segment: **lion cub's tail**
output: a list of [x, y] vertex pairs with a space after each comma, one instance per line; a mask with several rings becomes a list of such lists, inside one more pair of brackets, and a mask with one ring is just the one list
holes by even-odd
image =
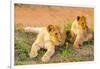
[[40, 32], [42, 28], [38, 27], [26, 27], [24, 28], [25, 32], [32, 32], [39, 33]]

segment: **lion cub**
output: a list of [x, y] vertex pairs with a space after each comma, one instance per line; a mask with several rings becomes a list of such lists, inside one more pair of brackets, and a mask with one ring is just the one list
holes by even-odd
[[29, 54], [30, 58], [33, 58], [37, 56], [38, 54], [38, 50], [40, 50], [40, 48], [48, 49], [47, 50], [47, 52], [43, 55], [42, 60], [42, 61], [46, 62], [50, 60], [51, 56], [55, 53], [55, 47], [58, 46], [62, 46], [60, 45], [64, 44], [66, 36], [65, 37], [66, 34], [65, 33], [59, 26], [55, 25], [49, 25], [46, 27], [34, 28], [30, 27], [26, 27], [25, 30], [25, 31], [36, 32], [38, 31], [38, 33], [37, 37], [35, 41], [32, 45], [32, 46], [31, 50]]
[[71, 31], [74, 35], [72, 36], [75, 37], [75, 41], [74, 42], [73, 47], [78, 48], [79, 48], [79, 45], [82, 45], [83, 41], [86, 41], [92, 39], [93, 37], [92, 33], [87, 25], [86, 18], [85, 16], [77, 16], [77, 17], [74, 21], [71, 27]]

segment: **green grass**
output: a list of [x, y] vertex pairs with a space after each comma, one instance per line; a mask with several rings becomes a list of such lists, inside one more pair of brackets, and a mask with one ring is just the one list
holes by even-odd
[[62, 56], [67, 56], [71, 54], [73, 52], [69, 49], [66, 49], [62, 51]]
[[70, 30], [72, 25], [73, 21], [69, 20], [68, 22], [65, 22], [64, 29], [66, 30]]
[[[49, 62], [45, 62], [47, 63], [41, 61], [41, 57], [45, 54], [46, 50], [42, 49], [41, 49], [37, 52], [39, 53], [38, 56], [32, 59], [30, 59], [28, 54], [29, 54], [31, 47], [36, 38], [37, 34], [36, 33], [26, 32], [22, 29], [18, 28], [15, 28], [15, 65], [20, 65], [31, 64], [35, 64], [33, 62], [37, 63], [38, 64], [54, 63], [67, 62], [72, 61], [72, 62], [76, 61], [80, 61], [84, 58], [76, 57], [74, 57], [72, 56], [74, 52], [72, 48], [72, 44], [70, 45], [71, 47], [70, 48], [66, 48], [66, 46], [64, 45], [60, 47], [57, 49], [56, 50], [55, 54], [53, 55]], [[72, 22], [73, 21], [69, 21], [69, 22], [65, 24], [65, 30], [69, 29], [70, 30]], [[94, 42], [88, 43], [85, 42], [84, 46], [85, 45], [89, 44], [93, 45]], [[85, 57], [83, 56], [82, 56], [80, 57]]]
[[[20, 29], [15, 29], [15, 65], [19, 65], [28, 64], [29, 63], [28, 59], [29, 61], [29, 58], [28, 54], [31, 48], [32, 43], [33, 43], [36, 38], [37, 34], [29, 32], [25, 32], [24, 30]], [[62, 56], [60, 57], [64, 57], [70, 54], [71, 52], [71, 50], [65, 48], [67, 47], [63, 46], [57, 50], [57, 55]], [[38, 56], [36, 58], [30, 59], [31, 60], [38, 61], [36, 62], [43, 64], [47, 64], [44, 62], [41, 61], [41, 57], [45, 54], [46, 50], [42, 49], [39, 49], [41, 50], [37, 52], [39, 53]], [[48, 62], [46, 63], [54, 63], [56, 62], [53, 60]], [[57, 57], [53, 58], [56, 59], [56, 58]]]
[[[28, 54], [30, 50], [31, 46], [33, 42], [33, 39], [31, 38], [36, 37], [36, 34], [34, 33], [27, 33], [25, 32], [21, 29], [15, 29], [15, 59], [16, 61], [17, 59], [16, 64], [18, 64], [20, 62], [21, 65], [21, 61], [26, 61], [28, 57]], [[28, 38], [28, 39], [27, 40], [27, 38]], [[18, 63], [17, 63], [17, 62], [18, 62]]]

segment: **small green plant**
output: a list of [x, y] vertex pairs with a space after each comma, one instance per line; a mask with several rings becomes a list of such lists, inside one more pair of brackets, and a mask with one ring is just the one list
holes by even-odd
[[72, 52], [70, 49], [66, 49], [62, 51], [62, 54], [63, 56], [67, 56], [73, 53]]
[[71, 20], [67, 22], [66, 22], [64, 26], [65, 30], [70, 30], [73, 22]]

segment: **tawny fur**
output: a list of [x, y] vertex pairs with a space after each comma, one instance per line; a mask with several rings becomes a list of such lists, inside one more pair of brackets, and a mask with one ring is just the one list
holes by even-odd
[[[88, 26], [87, 27], [86, 17], [84, 16], [77, 16], [77, 17], [74, 21], [71, 27], [71, 31], [75, 34], [76, 38], [73, 45], [74, 48], [79, 48], [79, 45], [82, 45], [83, 42], [89, 40], [93, 38], [91, 37], [93, 37], [91, 32]], [[73, 35], [73, 37], [74, 37], [74, 36]]]
[[32, 46], [31, 50], [29, 54], [30, 58], [33, 58], [37, 56], [38, 54], [38, 50], [40, 50], [40, 48], [48, 49], [47, 50], [47, 52], [43, 55], [42, 60], [44, 62], [45, 62], [49, 61], [51, 57], [55, 52], [55, 47], [58, 46], [62, 46], [60, 45], [64, 44], [66, 36], [65, 35], [65, 31], [64, 33], [63, 28], [62, 30], [59, 26], [55, 25], [48, 25], [47, 27], [35, 28], [30, 27], [26, 27], [25, 30], [26, 31], [34, 32], [35, 30], [35, 33], [37, 29], [39, 29], [37, 37], [35, 41], [32, 45]]

